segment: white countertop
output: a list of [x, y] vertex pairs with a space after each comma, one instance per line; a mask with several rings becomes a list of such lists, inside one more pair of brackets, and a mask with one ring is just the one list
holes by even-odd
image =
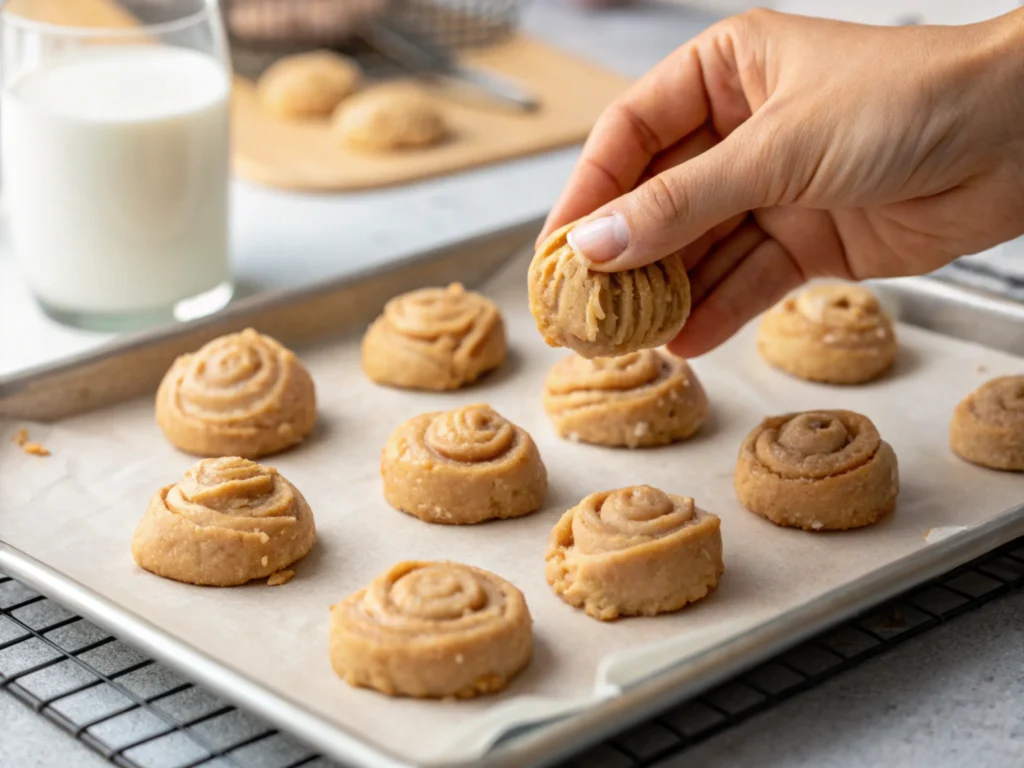
[[[719, 736], [666, 765], [683, 766], [926, 766], [1018, 766], [1024, 751], [1024, 656], [1024, 595], [1017, 594], [955, 621]], [[245, 292], [307, 283], [542, 216], [553, 203], [578, 151], [569, 149], [398, 189], [338, 196], [288, 194], [235, 184], [232, 241], [239, 280]], [[530, 32], [635, 76], [715, 19], [709, 12], [652, 7], [612, 10], [583, 19], [557, 2], [536, 0], [525, 17]], [[100, 344], [109, 336], [70, 330], [51, 323], [35, 308], [16, 272], [7, 246], [0, 242], [0, 376]], [[0, 693], [0, 767], [89, 766], [101, 764], [86, 748]], [[925, 2], [879, 2], [863, 3], [864, 13], [881, 6], [892, 19], [930, 5]]]

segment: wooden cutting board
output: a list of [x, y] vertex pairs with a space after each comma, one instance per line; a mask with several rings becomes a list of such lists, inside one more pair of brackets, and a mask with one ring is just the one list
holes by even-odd
[[[342, 147], [331, 134], [327, 121], [297, 122], [280, 120], [263, 111], [252, 81], [236, 75], [232, 94], [233, 163], [236, 174], [259, 184], [292, 190], [333, 191], [366, 189], [401, 184], [582, 142], [604, 107], [628, 85], [628, 79], [541, 42], [520, 36], [495, 46], [463, 52], [464, 64], [487, 69], [514, 79], [540, 102], [539, 110], [524, 115], [482, 100], [467, 101], [439, 88], [435, 89], [451, 128], [451, 138], [439, 146], [384, 154], [363, 153]], [[53, 23], [86, 26], [126, 26], [135, 22], [115, 0], [10, 0], [10, 10]]]
[[485, 68], [518, 80], [541, 104], [534, 113], [518, 113], [480, 101], [470, 102], [446, 95], [437, 88], [452, 134], [449, 140], [438, 146], [385, 154], [362, 153], [342, 147], [330, 131], [326, 120], [302, 124], [277, 119], [263, 111], [252, 83], [237, 77], [234, 90], [234, 157], [236, 172], [249, 180], [270, 186], [304, 190], [352, 190], [387, 186], [457, 171], [582, 142], [604, 107], [625, 88], [627, 79], [542, 43], [519, 36], [505, 43], [463, 54], [465, 64]]

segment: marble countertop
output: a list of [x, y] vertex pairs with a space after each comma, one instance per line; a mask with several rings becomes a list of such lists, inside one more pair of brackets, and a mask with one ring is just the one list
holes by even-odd
[[[664, 765], [682, 766], [904, 766], [1000, 768], [1021, 765], [1024, 752], [1024, 594], [1018, 593], [956, 620], [714, 738]], [[233, 242], [240, 284], [248, 291], [307, 283], [544, 216], [578, 154], [574, 148], [396, 189], [343, 196], [288, 194], [235, 184]], [[525, 18], [528, 31], [635, 77], [716, 18], [713, 11], [652, 6], [612, 10], [583, 18], [554, 0], [532, 3]], [[52, 324], [38, 312], [22, 284], [6, 246], [0, 242], [0, 376], [106, 342], [107, 335], [75, 331]], [[0, 692], [0, 765], [21, 768], [103, 765], [88, 749]], [[894, 18], [928, 4], [903, 1], [885, 3]]]

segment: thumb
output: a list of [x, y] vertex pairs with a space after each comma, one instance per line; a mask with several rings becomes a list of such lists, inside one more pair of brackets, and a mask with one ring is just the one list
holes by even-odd
[[756, 115], [743, 124], [721, 142], [699, 155], [653, 177], [625, 195], [609, 203], [582, 221], [569, 233], [568, 240], [575, 253], [589, 260], [594, 271], [613, 272], [644, 266], [678, 251], [721, 223], [739, 214], [768, 205], [774, 166], [765, 136], [772, 136], [775, 131], [765, 131], [763, 123]]

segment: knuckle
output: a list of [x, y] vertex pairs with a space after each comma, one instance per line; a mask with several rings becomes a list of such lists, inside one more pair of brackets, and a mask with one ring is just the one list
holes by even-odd
[[663, 174], [653, 177], [640, 188], [642, 194], [640, 200], [642, 208], [661, 220], [673, 222], [687, 219], [691, 206], [684, 191], [676, 185], [667, 180]]

